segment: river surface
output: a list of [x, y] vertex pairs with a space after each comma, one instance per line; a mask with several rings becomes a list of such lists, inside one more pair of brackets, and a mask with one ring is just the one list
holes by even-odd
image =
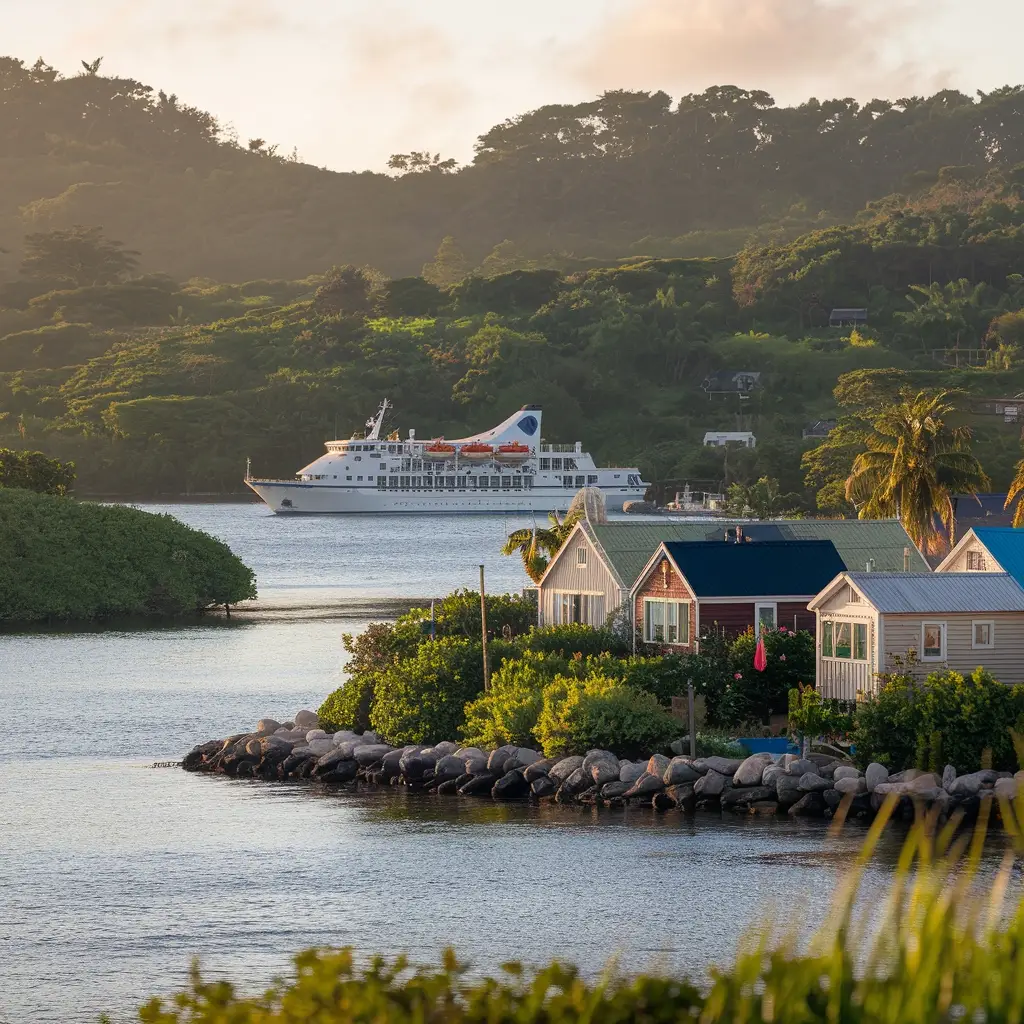
[[[193, 955], [206, 970], [256, 992], [289, 966], [289, 954], [312, 945], [354, 945], [363, 954], [408, 952], [416, 962], [430, 962], [450, 943], [479, 971], [492, 971], [509, 958], [538, 964], [559, 956], [594, 973], [616, 956], [622, 969], [673, 968], [702, 977], [711, 963], [728, 963], [739, 935], [775, 907], [784, 923], [817, 921], [826, 913], [834, 883], [863, 836], [856, 827], [831, 840], [819, 823], [655, 814], [647, 809], [600, 813], [380, 792], [347, 794], [189, 774], [152, 763], [179, 758], [197, 741], [250, 728], [265, 714], [285, 721], [302, 707], [314, 708], [343, 679], [341, 634], [362, 630], [374, 601], [436, 596], [458, 586], [475, 587], [483, 561], [491, 590], [518, 590], [524, 581], [520, 565], [495, 553], [504, 534], [523, 522], [502, 517], [276, 518], [259, 505], [155, 506], [224, 539], [257, 571], [261, 601], [249, 618], [176, 628], [0, 634], [0, 705], [6, 726], [0, 750], [0, 1023], [95, 1020], [101, 1011], [127, 1021], [145, 997], [183, 985]], [[868, 873], [868, 887], [883, 887], [891, 858]]]

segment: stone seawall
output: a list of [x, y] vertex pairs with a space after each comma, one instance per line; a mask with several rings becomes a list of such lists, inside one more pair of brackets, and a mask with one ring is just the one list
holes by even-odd
[[372, 733], [326, 732], [313, 712], [300, 711], [291, 723], [262, 719], [254, 731], [198, 744], [183, 758], [183, 769], [268, 781], [307, 780], [327, 786], [400, 785], [412, 790], [504, 800], [516, 799], [611, 807], [634, 803], [648, 803], [658, 810], [714, 808], [740, 813], [830, 818], [842, 807], [845, 815], [872, 817], [891, 794], [899, 798], [901, 811], [911, 816], [921, 806], [936, 808], [941, 819], [959, 808], [971, 818], [983, 800], [992, 796], [1015, 799], [1024, 775], [983, 771], [958, 776], [951, 765], [940, 775], [910, 769], [893, 775], [881, 764], [871, 764], [863, 772], [847, 760], [816, 752], [808, 756], [755, 754], [744, 759], [671, 757], [657, 752], [644, 760], [623, 760], [610, 751], [594, 749], [584, 754], [549, 758], [530, 747], [504, 746], [490, 752], [449, 741], [429, 746], [390, 747]]

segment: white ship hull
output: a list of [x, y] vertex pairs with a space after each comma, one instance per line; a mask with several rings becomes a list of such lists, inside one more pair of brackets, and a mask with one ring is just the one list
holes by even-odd
[[[567, 509], [576, 493], [575, 489], [535, 488], [528, 492], [493, 493], [451, 492], [394, 492], [357, 488], [253, 479], [246, 482], [273, 511], [280, 514], [467, 513], [543, 513]], [[644, 489], [616, 488], [602, 489], [608, 511], [619, 512], [625, 502], [644, 500]]]

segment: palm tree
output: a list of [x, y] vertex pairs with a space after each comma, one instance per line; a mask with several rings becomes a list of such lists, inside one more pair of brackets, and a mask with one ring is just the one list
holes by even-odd
[[545, 528], [527, 528], [516, 530], [509, 534], [500, 552], [505, 555], [520, 554], [526, 572], [534, 582], [539, 582], [551, 559], [558, 552], [581, 517], [580, 512], [570, 512], [564, 519], [560, 519], [557, 512], [553, 511], [548, 514], [550, 526]]
[[924, 553], [936, 553], [944, 549], [946, 539], [937, 527], [937, 520], [944, 525], [947, 537], [952, 537], [954, 511], [952, 499], [955, 494], [975, 494], [990, 483], [976, 457], [969, 451], [970, 429], [966, 426], [949, 426], [946, 421], [956, 410], [957, 391], [917, 392], [901, 388], [898, 399], [875, 419], [872, 432], [866, 438], [867, 450], [856, 457], [846, 484], [846, 497], [857, 505], [860, 518], [898, 517], [912, 539]]
[[1019, 528], [1024, 527], [1024, 458], [1015, 466], [1015, 475], [1010, 487], [1004, 507], [1009, 510], [1013, 504], [1017, 502], [1012, 521], [1012, 526]]

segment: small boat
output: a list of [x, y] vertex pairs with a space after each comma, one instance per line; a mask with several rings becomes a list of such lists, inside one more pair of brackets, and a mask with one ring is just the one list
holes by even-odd
[[460, 458], [470, 462], [484, 462], [489, 461], [494, 458], [495, 449], [492, 445], [476, 442], [464, 444], [459, 448], [459, 454]]
[[495, 461], [507, 464], [519, 464], [529, 460], [533, 450], [527, 445], [517, 442], [512, 442], [499, 445], [494, 455]]
[[438, 439], [431, 444], [424, 447], [422, 453], [424, 459], [436, 461], [446, 461], [455, 457], [456, 449], [454, 445], [444, 442], [443, 439]]

